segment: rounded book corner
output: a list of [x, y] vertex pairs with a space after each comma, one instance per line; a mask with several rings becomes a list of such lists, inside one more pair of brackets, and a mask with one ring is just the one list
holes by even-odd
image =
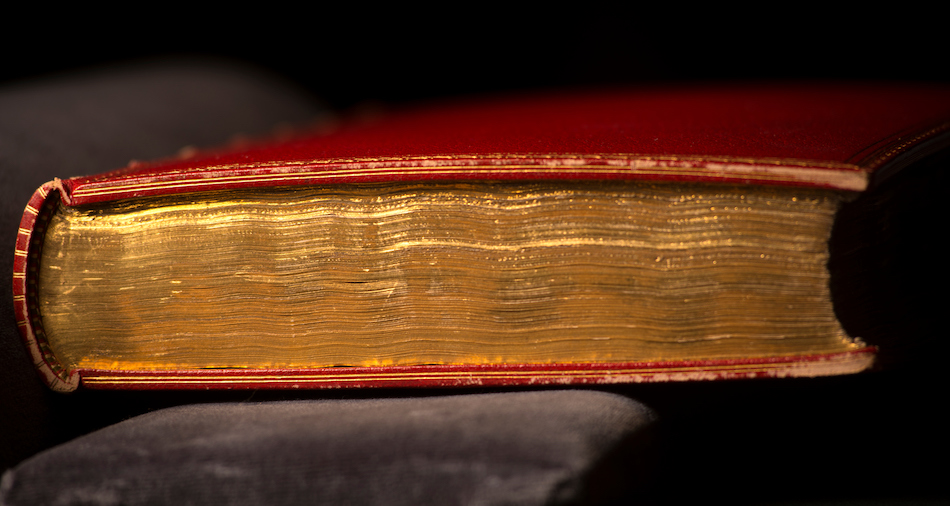
[[77, 390], [80, 384], [81, 380], [79, 372], [75, 370], [61, 369], [55, 364], [53, 365], [44, 363], [41, 365], [37, 365], [37, 370], [45, 384], [52, 390], [59, 393], [71, 393]]
[[78, 371], [71, 370], [62, 365], [49, 347], [43, 328], [39, 307], [37, 290], [38, 282], [38, 264], [46, 227], [50, 216], [61, 199], [65, 205], [69, 205], [69, 195], [61, 180], [56, 179], [42, 185], [34, 192], [26, 206], [18, 231], [13, 270], [13, 286], [14, 312], [21, 337], [40, 377], [52, 390], [59, 392], [71, 392], [76, 390], [80, 382]]

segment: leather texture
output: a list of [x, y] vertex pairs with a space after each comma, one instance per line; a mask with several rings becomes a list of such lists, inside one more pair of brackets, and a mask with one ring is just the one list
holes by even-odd
[[84, 203], [148, 195], [253, 186], [448, 179], [597, 179], [612, 178], [799, 185], [856, 190], [866, 189], [869, 173], [886, 165], [898, 165], [950, 143], [950, 88], [918, 85], [792, 84], [786, 85], [641, 90], [523, 97], [432, 105], [374, 119], [324, 125], [322, 132], [285, 142], [199, 154], [183, 159], [135, 164], [121, 171], [64, 181], [66, 203]]

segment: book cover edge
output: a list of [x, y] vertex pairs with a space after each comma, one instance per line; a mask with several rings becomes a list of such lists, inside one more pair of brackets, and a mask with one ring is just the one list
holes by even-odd
[[427, 365], [405, 366], [245, 369], [121, 370], [81, 369], [82, 384], [87, 388], [135, 390], [254, 389], [299, 389], [439, 387], [473, 387], [634, 383], [824, 376], [857, 373], [872, 367], [877, 349], [871, 345], [859, 349], [836, 353], [755, 358], [687, 361], [591, 363], [456, 365]]
[[37, 265], [43, 242], [41, 235], [45, 228], [45, 221], [60, 198], [68, 202], [69, 197], [60, 180], [56, 179], [42, 185], [34, 192], [25, 208], [19, 227], [16, 241], [13, 271], [13, 289], [14, 311], [17, 326], [35, 368], [41, 379], [54, 391], [69, 392], [76, 390], [80, 382], [79, 371], [69, 370], [58, 361], [47, 343], [37, 302]]
[[73, 178], [63, 181], [71, 196], [71, 205], [77, 205], [168, 194], [258, 187], [438, 180], [579, 180], [610, 179], [798, 186], [863, 191], [867, 186], [870, 172], [857, 165], [819, 161], [666, 155], [538, 153], [505, 153], [470, 155], [425, 155], [408, 157], [256, 161], [226, 164], [203, 164], [198, 167], [166, 170], [182, 163], [174, 160], [147, 166], [137, 170], [122, 170], [95, 176]]

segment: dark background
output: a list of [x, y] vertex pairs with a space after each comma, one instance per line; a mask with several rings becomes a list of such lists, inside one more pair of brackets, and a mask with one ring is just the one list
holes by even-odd
[[[751, 11], [694, 10], [683, 6], [600, 9], [593, 5], [553, 12], [512, 12], [461, 4], [446, 6], [444, 11], [377, 11], [368, 6], [331, 10], [318, 4], [301, 11], [262, 12], [271, 6], [254, 5], [246, 12], [192, 12], [193, 8], [139, 6], [136, 14], [91, 11], [10, 13], [2, 37], [0, 86], [96, 68], [174, 57], [212, 57], [252, 64], [286, 77], [343, 115], [366, 108], [406, 107], [416, 102], [465, 95], [566, 88], [760, 80], [879, 80], [948, 81], [946, 30], [939, 15], [907, 5], [874, 12], [831, 15], [823, 10], [771, 5], [767, 14]], [[950, 448], [941, 405], [948, 385], [934, 353], [915, 351], [896, 369], [842, 378], [634, 386], [613, 388], [658, 409], [664, 424], [651, 495], [659, 502], [674, 503], [713, 498], [742, 502], [784, 500], [917, 499], [923, 501], [947, 499], [945, 455]], [[136, 394], [89, 392], [60, 400], [60, 414], [111, 405], [98, 416], [84, 414], [87, 425], [72, 428], [68, 438], [140, 412], [185, 402], [286, 398], [287, 394]], [[887, 297], [928, 299], [921, 279], [928, 278], [923, 264]], [[921, 309], [914, 333], [947, 334], [930, 312]], [[302, 394], [333, 397], [447, 393], [385, 391]], [[939, 295], [921, 308], [938, 307]]]
[[777, 4], [757, 10], [698, 7], [670, 3], [663, 5], [637, 5], [606, 9], [593, 4], [537, 12], [464, 4], [414, 10], [378, 8], [360, 5], [345, 8], [317, 4], [297, 10], [270, 10], [255, 4], [242, 11], [217, 12], [195, 7], [154, 6], [132, 13], [71, 8], [9, 14], [4, 23], [0, 82], [22, 80], [60, 72], [151, 58], [186, 55], [222, 57], [257, 64], [293, 80], [340, 111], [365, 103], [396, 104], [448, 96], [553, 88], [699, 81], [801, 79], [948, 80], [944, 16], [908, 4], [859, 13]]

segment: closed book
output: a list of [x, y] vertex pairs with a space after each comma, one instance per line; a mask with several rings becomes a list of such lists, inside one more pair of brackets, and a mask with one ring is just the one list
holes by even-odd
[[37, 190], [27, 206], [18, 234], [14, 272], [14, 299], [19, 328], [41, 376], [54, 390], [69, 391], [78, 387], [146, 389], [508, 385], [637, 382], [827, 375], [859, 372], [872, 366], [875, 348], [846, 333], [836, 317], [829, 287], [828, 242], [839, 206], [894, 174], [943, 150], [950, 142], [950, 91], [926, 85], [794, 84], [562, 93], [445, 103], [332, 124], [305, 135], [196, 152], [96, 175], [49, 182]]

